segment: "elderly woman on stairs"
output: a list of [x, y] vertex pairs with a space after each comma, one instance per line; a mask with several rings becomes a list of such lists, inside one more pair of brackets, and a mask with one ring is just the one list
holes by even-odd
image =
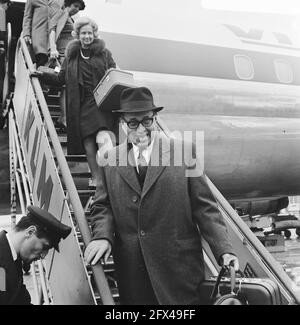
[[65, 60], [58, 75], [49, 74], [44, 72], [39, 72], [39, 77], [43, 80], [48, 83], [60, 85], [66, 84], [68, 153], [72, 155], [80, 155], [85, 151], [92, 176], [92, 181], [90, 185], [95, 186], [99, 183], [98, 167], [96, 157], [98, 146], [101, 151], [105, 145], [105, 151], [113, 146], [112, 138], [109, 132], [117, 129], [117, 118], [110, 112], [103, 112], [98, 108], [93, 95], [93, 91], [108, 69], [117, 67], [111, 53], [105, 46], [104, 41], [98, 38], [98, 27], [96, 23], [88, 18], [80, 18], [75, 22], [74, 29], [74, 35], [76, 39], [68, 44]]

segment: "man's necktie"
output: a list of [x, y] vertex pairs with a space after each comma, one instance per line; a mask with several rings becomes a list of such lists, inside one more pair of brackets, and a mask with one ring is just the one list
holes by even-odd
[[139, 150], [139, 155], [137, 161], [138, 167], [138, 171], [139, 181], [142, 188], [145, 180], [145, 179], [147, 171], [147, 167], [148, 167], [146, 160], [142, 154], [141, 150], [140, 152]]

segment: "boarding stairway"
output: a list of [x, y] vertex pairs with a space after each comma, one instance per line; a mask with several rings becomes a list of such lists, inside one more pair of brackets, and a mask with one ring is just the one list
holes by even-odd
[[[114, 275], [114, 266], [112, 256], [107, 265], [86, 266], [83, 257], [83, 251], [91, 238], [90, 228], [88, 223], [91, 203], [95, 190], [89, 187], [89, 181], [90, 175], [85, 156], [69, 156], [66, 149], [67, 135], [54, 125], [59, 115], [59, 94], [52, 89], [49, 91], [42, 86], [37, 78], [30, 76], [34, 69], [29, 53], [24, 40], [20, 39], [17, 49], [15, 64], [15, 74], [16, 82], [14, 91], [11, 93], [7, 104], [9, 109], [10, 147], [11, 175], [12, 214], [14, 218], [16, 195], [21, 203], [22, 212], [24, 213], [27, 205], [32, 204], [38, 205], [46, 209], [62, 221], [73, 228], [72, 234], [60, 244], [60, 255], [54, 251], [32, 268], [39, 303], [76, 305], [87, 304], [119, 304], [119, 299], [117, 285]], [[214, 185], [209, 181], [210, 187], [217, 201], [220, 210], [227, 224], [230, 238], [233, 246], [240, 260], [240, 267], [246, 277], [270, 278], [278, 284], [281, 296], [282, 304], [300, 304], [300, 291], [280, 266], [242, 220]], [[217, 275], [220, 268], [206, 242], [202, 241], [207, 277]], [[167, 126], [159, 120], [163, 132], [171, 136]]]
[[[85, 156], [68, 156], [66, 150], [66, 135], [56, 131], [53, 122], [57, 118], [59, 98], [58, 94], [50, 95], [36, 78], [31, 78], [30, 73], [34, 68], [25, 42], [20, 39], [16, 56], [15, 69], [16, 83], [14, 93], [10, 103], [11, 109], [9, 115], [11, 166], [11, 183], [12, 203], [17, 195], [21, 204], [22, 213], [26, 212], [26, 206], [32, 204], [39, 205], [73, 228], [72, 234], [60, 244], [60, 255], [52, 250], [45, 260], [39, 263], [32, 268], [34, 283], [39, 288], [35, 290], [38, 296], [37, 302], [47, 304], [63, 304], [73, 305], [107, 304], [111, 305], [118, 303], [118, 294], [113, 276], [112, 257], [107, 265], [86, 266], [83, 257], [83, 252], [91, 237], [88, 221], [89, 211], [89, 204], [94, 193], [88, 186], [89, 173]], [[35, 279], [37, 270], [39, 279]], [[16, 211], [12, 211], [13, 216]]]

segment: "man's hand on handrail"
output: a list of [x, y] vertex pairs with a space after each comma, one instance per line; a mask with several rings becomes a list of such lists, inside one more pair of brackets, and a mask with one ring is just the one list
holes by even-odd
[[111, 245], [109, 241], [105, 239], [98, 239], [100, 240], [95, 240], [90, 242], [87, 247], [84, 253], [84, 258], [87, 264], [89, 264], [93, 265], [97, 264], [100, 259], [103, 258], [105, 263], [107, 263], [109, 257], [112, 249]]

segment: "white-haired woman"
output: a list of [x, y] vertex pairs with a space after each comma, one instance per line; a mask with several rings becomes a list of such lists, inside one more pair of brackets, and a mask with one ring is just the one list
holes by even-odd
[[41, 72], [40, 74], [43, 80], [49, 83], [62, 85], [66, 83], [67, 118], [68, 155], [77, 155], [81, 154], [85, 151], [87, 159], [92, 175], [92, 185], [97, 185], [99, 181], [98, 168], [96, 156], [98, 148], [97, 143], [103, 143], [107, 146], [113, 146], [107, 131], [114, 131], [117, 127], [117, 120], [113, 113], [100, 111], [96, 104], [93, 94], [94, 89], [109, 68], [115, 68], [116, 66], [111, 53], [105, 46], [104, 41], [98, 38], [98, 27], [96, 23], [89, 18], [83, 17], [75, 21], [73, 34], [76, 39], [68, 44], [66, 51], [66, 56], [60, 72], [57, 76]]
[[[50, 58], [59, 60], [60, 64], [62, 64], [65, 57], [65, 51], [68, 43], [74, 39], [72, 35], [74, 28], [74, 21], [72, 16], [85, 9], [85, 4], [84, 0], [64, 0], [64, 6], [59, 10], [57, 10], [51, 18], [49, 24], [49, 28], [50, 32], [49, 36], [50, 48]], [[66, 132], [66, 118], [65, 95], [65, 90], [63, 89], [60, 93], [60, 115], [55, 125], [57, 127]]]

